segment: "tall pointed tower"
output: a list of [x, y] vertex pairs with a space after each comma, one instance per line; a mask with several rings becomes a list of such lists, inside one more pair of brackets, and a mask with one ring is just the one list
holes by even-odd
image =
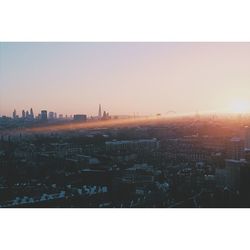
[[32, 107], [30, 110], [30, 115], [31, 119], [34, 119], [34, 115]]
[[102, 115], [101, 106], [101, 104], [99, 104], [98, 118], [101, 119]]

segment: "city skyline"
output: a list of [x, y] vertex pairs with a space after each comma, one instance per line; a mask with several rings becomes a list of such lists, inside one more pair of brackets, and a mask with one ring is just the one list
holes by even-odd
[[164, 116], [170, 110], [174, 110], [179, 114], [211, 112], [250, 112], [250, 94], [248, 90], [250, 79], [249, 69], [250, 63], [250, 43], [244, 43], [0, 43], [0, 114], [11, 116], [15, 108], [20, 116], [22, 109], [29, 110], [31, 106], [37, 114], [43, 109], [65, 114], [85, 113], [89, 116], [96, 116], [98, 103], [105, 103], [105, 109], [114, 115], [131, 115], [135, 114], [146, 115], [160, 113]]
[[[84, 115], [88, 116], [85, 114], [75, 114], [77, 113], [69, 114], [57, 113], [54, 109], [54, 111], [44, 109], [36, 112], [34, 112], [32, 106], [30, 109], [26, 110], [24, 109], [20, 110], [14, 109], [12, 113], [12, 116], [9, 116], [3, 115], [3, 117], [7, 117], [15, 119], [30, 119], [28, 120], [40, 119], [42, 115], [42, 113], [45, 113], [46, 111], [46, 115], [48, 119], [67, 118], [73, 118], [73, 116], [77, 115]], [[100, 103], [98, 106], [98, 113], [97, 113], [88, 117], [92, 118], [103, 119], [107, 119], [111, 118], [109, 112], [104, 109], [102, 113], [102, 106]], [[114, 117], [116, 117], [115, 114]], [[0, 116], [1, 118], [1, 113]], [[134, 116], [136, 115], [135, 113]]]

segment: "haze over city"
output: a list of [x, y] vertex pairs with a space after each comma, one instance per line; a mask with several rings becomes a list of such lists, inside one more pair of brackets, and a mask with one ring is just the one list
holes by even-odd
[[113, 115], [123, 114], [130, 115], [136, 114], [145, 115], [160, 113], [164, 116], [170, 110], [174, 110], [178, 114], [201, 112], [234, 112], [245, 113], [250, 111], [250, 93], [249, 89], [250, 79], [250, 43], [245, 43], [0, 43], [0, 115], [11, 115], [15, 108], [20, 114], [23, 109], [33, 108], [35, 113], [39, 113], [43, 109], [51, 110], [65, 114], [84, 113], [88, 115], [96, 115], [99, 103]]

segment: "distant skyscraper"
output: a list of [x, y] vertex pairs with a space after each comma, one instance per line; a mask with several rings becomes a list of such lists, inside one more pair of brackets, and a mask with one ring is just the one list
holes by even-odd
[[16, 119], [17, 118], [16, 111], [14, 108], [13, 115], [13, 119]]
[[111, 118], [112, 117], [110, 117], [108, 112], [104, 111], [103, 113], [102, 120], [107, 120]]
[[54, 112], [49, 112], [49, 119], [54, 119]]
[[29, 111], [26, 111], [26, 115], [25, 115], [28, 120], [29, 117]]
[[34, 115], [32, 107], [30, 110], [30, 118], [33, 119], [34, 119]]
[[101, 104], [99, 104], [98, 117], [100, 120], [102, 117], [102, 115]]
[[22, 110], [22, 118], [25, 119], [25, 110]]
[[42, 110], [41, 113], [41, 120], [46, 121], [48, 118], [47, 114], [47, 110]]

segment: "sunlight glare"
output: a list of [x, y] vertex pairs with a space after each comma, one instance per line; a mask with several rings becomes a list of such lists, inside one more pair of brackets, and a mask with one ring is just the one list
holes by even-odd
[[248, 102], [244, 100], [236, 100], [238, 101], [234, 101], [231, 106], [231, 109], [233, 113], [245, 113], [250, 112], [250, 106], [249, 102]]

